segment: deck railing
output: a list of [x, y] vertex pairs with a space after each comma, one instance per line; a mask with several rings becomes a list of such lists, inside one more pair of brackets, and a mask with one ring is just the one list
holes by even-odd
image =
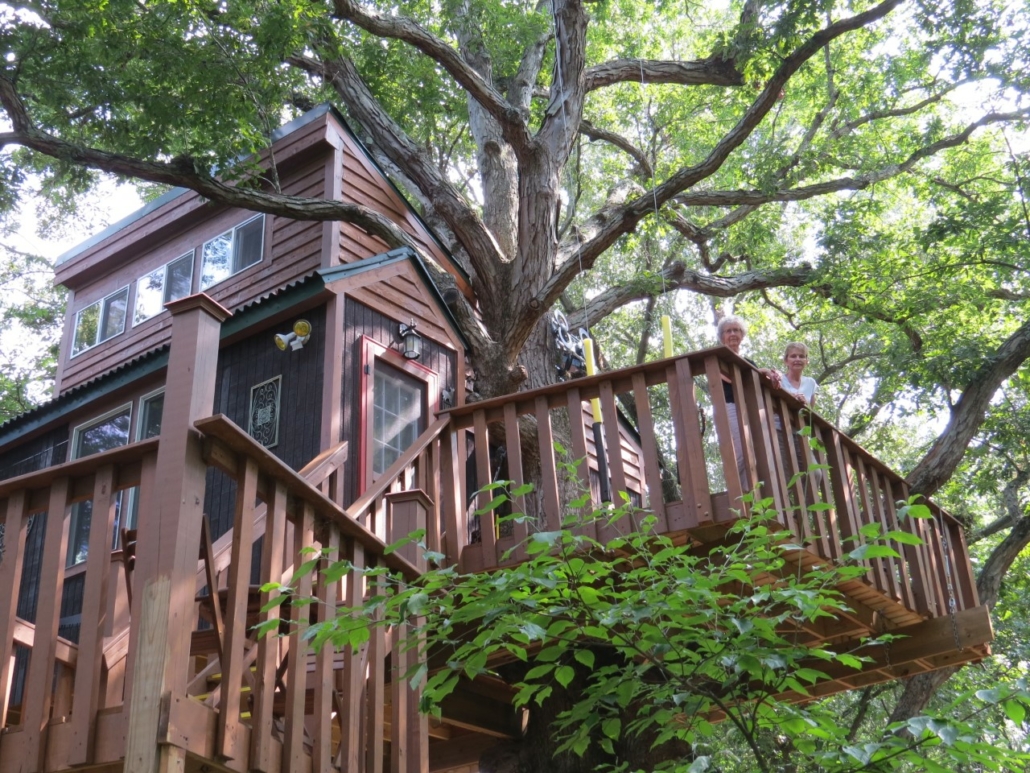
[[[832, 562], [871, 539], [865, 526], [917, 535], [920, 544], [898, 544], [899, 556], [863, 560], [864, 575], [842, 585], [858, 628], [865, 632], [934, 624], [940, 647], [898, 645], [876, 674], [843, 674], [827, 691], [911, 673], [898, 667], [907, 658], [925, 668], [982, 657], [990, 629], [982, 610], [968, 633], [963, 612], [980, 609], [960, 523], [929, 502], [929, 518], [904, 518], [899, 508], [910, 492], [902, 479], [823, 419], [763, 382], [751, 366], [725, 349], [715, 349], [446, 411], [345, 510], [334, 501], [347, 448], [338, 445], [296, 473], [223, 416], [195, 420], [186, 454], [236, 481], [233, 530], [212, 545], [207, 528], [185, 529], [197, 543], [180, 549], [189, 560], [183, 590], [164, 600], [174, 619], [191, 624], [188, 648], [168, 655], [167, 662], [187, 675], [184, 689], [164, 694], [155, 743], [241, 770], [381, 771], [426, 769], [429, 728], [417, 711], [418, 692], [397, 675], [407, 669], [402, 629], [376, 628], [360, 651], [311, 653], [303, 638], [254, 635], [254, 625], [281, 630], [350, 613], [366, 596], [362, 568], [384, 565], [410, 578], [425, 570], [424, 557], [413, 545], [388, 555], [385, 546], [414, 530], [424, 530], [426, 546], [467, 571], [487, 570], [522, 559], [517, 547], [531, 529], [558, 529], [574, 482], [598, 496], [597, 475], [610, 476], [610, 490], [654, 514], [656, 531], [703, 544], [721, 539], [730, 523], [749, 514], [743, 492], [751, 480], [772, 501], [793, 560], [806, 565]], [[130, 704], [145, 684], [140, 654], [155, 586], [142, 587], [148, 567], [127, 568], [123, 551], [110, 552], [118, 492], [137, 486], [141, 514], [157, 500], [159, 439], [152, 439], [0, 483], [5, 548], [0, 570], [0, 663], [13, 664], [18, 651], [28, 668], [0, 667], [0, 770], [54, 770], [113, 762], [125, 756], [137, 713]], [[77, 642], [58, 637], [71, 508], [92, 500], [89, 549], [84, 569], [83, 601]], [[537, 483], [532, 502], [515, 500], [513, 507], [538, 517], [502, 532], [490, 511], [470, 530], [471, 512], [491, 495], [469, 506], [469, 491], [490, 482], [502, 456], [504, 478]], [[314, 594], [322, 603], [268, 608], [263, 584], [290, 579], [315, 548], [329, 561], [346, 557], [355, 570], [335, 583], [314, 572], [301, 576], [299, 594]], [[44, 531], [34, 623], [16, 617], [30, 522]], [[588, 403], [597, 398], [602, 416], [600, 444], [588, 429]], [[589, 459], [566, 478], [554, 441], [567, 445], [569, 460]], [[721, 384], [731, 382], [739, 425], [733, 433]], [[594, 524], [592, 534], [603, 541], [627, 526]], [[505, 725], [490, 731], [500, 737], [518, 733]]]
[[[862, 559], [865, 575], [847, 587], [849, 596], [899, 625], [975, 608], [979, 604], [961, 524], [933, 503], [925, 502], [930, 518], [903, 517], [910, 490], [902, 478], [827, 421], [766, 381], [753, 366], [723, 347], [451, 409], [451, 434], [444, 445], [470, 442], [474, 450], [477, 484], [491, 482], [491, 449], [503, 445], [508, 479], [522, 483], [527, 458], [540, 458], [538, 530], [560, 529], [567, 483], [556, 472], [554, 440], [568, 447], [570, 461], [593, 458], [599, 454], [583, 415], [590, 400], [599, 400], [611, 491], [629, 493], [656, 517], [655, 531], [668, 534], [684, 533], [701, 542], [719, 537], [729, 523], [748, 514], [750, 506], [742, 497], [751, 483], [758, 482], [755, 495], [772, 500], [779, 526], [800, 549], [794, 557], [806, 563], [839, 561], [844, 554], [873, 541], [873, 523], [881, 535], [896, 530], [918, 537], [919, 544], [891, 543], [900, 556]], [[452, 554], [466, 570], [485, 570], [521, 559], [517, 547], [533, 526], [531, 521], [516, 523], [512, 534], [501, 536], [491, 512], [480, 515], [479, 543], [463, 544]], [[724, 382], [731, 384], [738, 425], [734, 431], [724, 394]], [[577, 464], [580, 489], [590, 491], [590, 464]], [[602, 541], [616, 535], [617, 524], [589, 526]], [[676, 478], [677, 498], [663, 497], [663, 473]], [[626, 433], [637, 433], [636, 449], [627, 452]], [[470, 531], [462, 522], [452, 530], [460, 537]], [[512, 507], [526, 513], [524, 500]], [[535, 437], [523, 438], [527, 426]], [[598, 505], [595, 485], [591, 505]], [[469, 517], [462, 507], [458, 517]]]

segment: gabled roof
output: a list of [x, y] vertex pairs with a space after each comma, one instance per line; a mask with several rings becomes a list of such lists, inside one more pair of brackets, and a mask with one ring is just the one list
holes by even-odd
[[317, 273], [322, 279], [326, 286], [340, 281], [383, 270], [391, 265], [409, 264], [420, 278], [434, 304], [465, 350], [469, 350], [470, 346], [421, 258], [412, 248], [404, 246], [361, 260], [328, 268], [319, 269]]

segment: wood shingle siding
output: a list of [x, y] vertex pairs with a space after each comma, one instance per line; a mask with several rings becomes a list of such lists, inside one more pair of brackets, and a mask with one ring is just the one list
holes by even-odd
[[[213, 412], [223, 414], [247, 431], [251, 387], [281, 375], [280, 409], [278, 443], [268, 450], [294, 469], [299, 469], [319, 453], [325, 331], [325, 308], [317, 307], [297, 315], [312, 323], [311, 338], [301, 351], [280, 351], [273, 342], [274, 335], [288, 330], [293, 321], [262, 330], [220, 351]], [[232, 527], [235, 484], [225, 475], [209, 471], [205, 507], [212, 529], [212, 538], [216, 539]]]

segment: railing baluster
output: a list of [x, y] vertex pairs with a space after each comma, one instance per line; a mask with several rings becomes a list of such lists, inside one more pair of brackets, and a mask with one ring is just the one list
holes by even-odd
[[[218, 717], [218, 753], [228, 759], [242, 759], [249, 751], [242, 747], [240, 736], [240, 711], [244, 664], [244, 643], [247, 637], [247, 622], [246, 617], [251, 570], [254, 514], [259, 471], [254, 460], [248, 457], [244, 459], [242, 474], [237, 483], [233, 541], [229, 575], [225, 620], [226, 625]], [[220, 596], [217, 588], [210, 590], [212, 604], [220, 604]]]
[[[365, 643], [356, 651], [350, 646], [345, 647], [343, 653], [342, 694], [339, 708], [341, 732], [339, 766], [342, 771], [358, 771], [365, 760], [362, 754], [362, 739], [360, 720], [365, 704], [365, 675], [369, 645]], [[347, 615], [362, 606], [364, 594], [364, 578], [361, 572], [364, 566], [364, 548], [352, 540], [348, 542], [349, 556], [353, 569], [346, 575], [343, 606]]]
[[646, 381], [644, 374], [636, 373], [632, 378], [634, 400], [637, 416], [638, 431], [640, 436], [643, 456], [643, 471], [647, 489], [647, 505], [654, 514], [657, 520], [655, 527], [660, 534], [670, 530], [666, 514], [657, 443]]
[[42, 743], [43, 729], [49, 719], [51, 702], [60, 608], [63, 592], [68, 536], [66, 525], [69, 479], [63, 476], [51, 484], [46, 520], [46, 528], [41, 566], [35, 629], [35, 644], [32, 650], [23, 703], [23, 735], [24, 771], [43, 770], [44, 752]]
[[786, 510], [787, 499], [782, 474], [782, 465], [777, 463], [778, 446], [773, 436], [774, 431], [766, 402], [767, 390], [763, 389], [760, 372], [749, 370], [737, 374], [740, 380], [742, 399], [738, 399], [738, 409], [743, 404], [751, 439], [752, 456], [749, 460], [749, 469], [755, 473], [751, 483], [759, 496], [772, 498], [777, 520], [785, 528], [789, 528]]
[[[386, 631], [381, 622], [381, 611], [376, 611], [370, 624], [371, 630], [368, 646], [368, 697], [364, 707], [369, 714], [366, 720], [365, 773], [383, 773], [384, 737], [383, 723], [376, 718], [384, 716], [385, 704], [385, 676], [387, 649], [386, 644]], [[370, 563], [374, 564], [375, 558]]]
[[496, 494], [491, 490], [484, 490], [492, 481], [492, 473], [490, 461], [489, 434], [484, 411], [476, 411], [474, 415], [475, 451], [477, 478], [476, 482], [480, 490], [477, 496], [477, 510], [479, 514], [480, 532], [483, 555], [489, 566], [496, 566], [498, 559], [496, 547], [497, 532], [496, 527], [496, 512], [486, 508]]
[[0, 728], [7, 727], [7, 714], [12, 686], [14, 647], [14, 631], [17, 606], [20, 591], [28, 527], [27, 509], [29, 496], [25, 489], [18, 489], [7, 498], [4, 536], [5, 548], [3, 559], [0, 563], [0, 633], [0, 693]]
[[426, 544], [430, 551], [442, 553], [441, 534], [442, 525], [440, 489], [440, 440], [438, 439], [429, 445], [425, 453], [425, 462], [427, 469], [425, 478], [426, 482], [426, 492], [432, 504], [428, 517], [427, 525]]
[[739, 508], [744, 512], [742, 499], [746, 482], [742, 481], [737, 462], [737, 451], [735, 445], [735, 437], [740, 434], [739, 430], [732, 429], [726, 401], [724, 396], [720, 360], [713, 355], [705, 359], [705, 366], [717, 435], [724, 476], [731, 510]]
[[[276, 682], [277, 657], [279, 650], [278, 626], [270, 626], [257, 642], [256, 693], [253, 700], [253, 709], [250, 769], [264, 773], [273, 769], [272, 749], [273, 711]], [[261, 584], [281, 581], [283, 570], [283, 559], [287, 514], [287, 491], [282, 482], [276, 481], [272, 499], [266, 509], [264, 537], [261, 559]], [[262, 624], [280, 620], [280, 606], [275, 606], [260, 614]], [[271, 591], [262, 591], [260, 595], [261, 608], [265, 607], [271, 599]]]
[[[854, 460], [856, 472], [856, 483], [858, 490], [862, 516], [861, 520], [863, 525], [867, 524], [878, 523], [879, 519], [875, 509], [874, 501], [870, 497], [871, 476], [867, 472], [865, 463], [861, 455], [856, 454]], [[886, 558], [880, 558], [871, 560], [871, 575], [870, 580], [873, 586], [885, 594], [889, 593], [889, 586], [887, 578]], [[863, 536], [861, 543], [866, 545], [867, 541]]]
[[[870, 467], [869, 472], [872, 500], [871, 505], [873, 509], [875, 520], [880, 523], [883, 531], [888, 532], [893, 530], [885, 505], [880, 472], [874, 467]], [[903, 559], [899, 551], [899, 557], [888, 557], [884, 559], [887, 584], [885, 590], [888, 596], [901, 603], [903, 597], [901, 591], [899, 578], [903, 576], [899, 565]]]
[[[293, 636], [290, 642], [289, 660], [287, 669], [285, 723], [283, 750], [283, 771], [302, 771], [305, 756], [304, 737], [306, 706], [308, 641], [302, 636]], [[313, 509], [310, 503], [305, 502], [301, 508], [300, 519], [295, 523], [293, 553], [295, 570], [311, 558], [310, 550], [313, 546]], [[310, 607], [302, 604], [292, 604], [290, 608], [291, 630], [300, 630], [305, 627], [309, 617]], [[297, 581], [297, 598], [303, 600], [311, 597], [312, 585], [312, 576], [310, 572], [303, 572]]]
[[446, 549], [441, 551], [446, 553], [446, 566], [458, 564], [463, 549], [467, 544], [468, 536], [464, 521], [465, 506], [458, 469], [462, 461], [458, 456], [458, 433], [464, 434], [465, 430], [456, 430], [452, 428], [445, 432], [441, 441], [441, 507], [445, 520], [444, 527], [446, 531]]
[[[571, 451], [580, 489], [588, 498], [587, 504], [582, 508], [583, 517], [588, 517], [599, 504], [594, 497], [590, 479], [590, 461], [588, 453], [583, 401], [578, 387], [572, 386], [567, 393], [567, 408], [569, 417], [571, 438]], [[597, 540], [597, 524], [592, 521], [577, 527], [577, 531]]]
[[[929, 612], [928, 584], [926, 576], [926, 569], [922, 553], [923, 545], [905, 545], [903, 553], [906, 559], [903, 565], [906, 571], [909, 602], [908, 607], [923, 615]], [[895, 507], [895, 501], [907, 500], [908, 490], [903, 481], [892, 481], [889, 506], [897, 528], [922, 539], [917, 519], [909, 517], [901, 520]]]
[[[333, 769], [333, 662], [336, 653], [333, 647], [328, 644], [319, 648], [315, 658], [314, 711], [312, 717], [314, 736], [311, 752], [311, 773], [330, 773]], [[324, 624], [336, 617], [339, 592], [339, 582], [322, 575], [318, 577], [318, 603], [314, 608], [317, 623]], [[325, 535], [322, 547], [325, 552], [325, 562], [332, 566], [340, 557], [340, 529], [334, 524], [324, 524]]]
[[[524, 484], [525, 480], [522, 464], [521, 440], [517, 414], [514, 403], [509, 403], [504, 408], [504, 416], [506, 455], [508, 466], [508, 477], [516, 488]], [[524, 543], [528, 535], [528, 528], [525, 516], [527, 512], [525, 496], [520, 494], [514, 497], [512, 503], [514, 513], [520, 513], [523, 517], [517, 521], [513, 522], [513, 535], [515, 546], [511, 555], [513, 561], [521, 561], [526, 555]]]
[[[899, 579], [903, 605], [909, 609], [918, 610], [913, 578], [909, 567], [915, 553], [914, 547], [904, 545], [900, 551], [902, 559], [898, 561]], [[897, 514], [896, 503], [897, 498], [895, 490], [896, 483], [886, 474], [882, 479], [883, 499], [891, 529], [913, 533], [907, 525], [903, 526]]]
[[542, 479], [541, 486], [544, 505], [545, 521], [544, 530], [557, 532], [562, 526], [556, 469], [552, 427], [547, 398], [539, 395], [535, 400], [535, 414], [538, 426], [538, 443], [540, 454]]
[[949, 536], [949, 544], [951, 548], [952, 568], [960, 597], [959, 609], [963, 610], [975, 608], [979, 603], [978, 593], [976, 587], [964, 531], [960, 523], [952, 518], [945, 518]]
[[[835, 523], [839, 531], [838, 543], [842, 552], [848, 552], [856, 547], [854, 539], [858, 534], [858, 529], [848, 464], [843, 452], [839, 435], [835, 429], [830, 429], [826, 445], [826, 451], [829, 459], [834, 508], [836, 516]], [[863, 560], [862, 563], [868, 572], [868, 561]], [[848, 546], [844, 545], [844, 540], [848, 540]]]
[[[668, 516], [669, 528], [675, 530], [689, 528], [710, 520], [713, 516], [698, 409], [690, 360], [678, 358], [674, 366], [666, 369], [676, 444], [676, 455], [684, 514], [682, 521], [673, 518], [671, 509]], [[713, 383], [718, 385], [718, 400], [723, 398], [721, 380], [713, 381], [708, 359], [704, 362], [708, 370], [709, 390], [714, 390]], [[716, 414], [720, 412], [725, 425], [725, 404], [723, 400]], [[718, 360], [712, 358], [711, 363], [718, 379]], [[737, 489], [739, 498], [739, 479]], [[713, 395], [713, 407], [716, 399]]]
[[95, 476], [83, 598], [79, 645], [73, 688], [74, 700], [71, 723], [72, 742], [67, 764], [80, 765], [92, 762], [96, 716], [100, 698], [100, 680], [103, 652], [104, 616], [107, 606], [111, 538], [116, 522], [113, 466], [108, 465], [99, 469]]
[[[601, 382], [599, 388], [604, 440], [605, 447], [597, 449], [598, 455], [605, 454], [609, 474], [612, 503], [616, 506], [624, 505], [623, 495], [628, 496], [628, 489], [617, 412], [611, 382]], [[610, 523], [604, 520], [598, 523], [599, 540], [607, 542], [617, 537], [626, 535], [635, 528], [636, 517]]]
[[787, 517], [791, 532], [799, 544], [806, 545], [812, 534], [808, 520], [805, 491], [806, 476], [805, 472], [807, 465], [801, 461], [809, 458], [803, 454], [799, 457], [798, 450], [799, 446], [798, 437], [794, 432], [794, 414], [782, 397], [774, 398], [768, 394], [770, 411], [779, 422], [777, 442], [780, 451], [779, 458], [783, 470], [785, 487], [791, 512]]

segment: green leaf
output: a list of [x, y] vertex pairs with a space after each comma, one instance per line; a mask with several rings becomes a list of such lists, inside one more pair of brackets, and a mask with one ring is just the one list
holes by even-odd
[[1021, 702], [1014, 700], [1007, 700], [1002, 705], [1007, 717], [1014, 723], [1018, 725], [1022, 724], [1026, 715], [1026, 708]]
[[919, 537], [911, 533], [894, 530], [886, 533], [884, 537], [902, 544], [913, 545], [922, 545], [924, 541]]
[[577, 649], [574, 654], [575, 660], [590, 669], [594, 668], [595, 658], [594, 654], [592, 651], [584, 649]]
[[601, 725], [602, 733], [607, 737], [613, 740], [618, 740], [621, 734], [622, 722], [617, 718], [610, 718], [604, 720]]
[[571, 683], [575, 676], [575, 669], [567, 664], [558, 668], [555, 673], [555, 678], [563, 687], [567, 687]]

